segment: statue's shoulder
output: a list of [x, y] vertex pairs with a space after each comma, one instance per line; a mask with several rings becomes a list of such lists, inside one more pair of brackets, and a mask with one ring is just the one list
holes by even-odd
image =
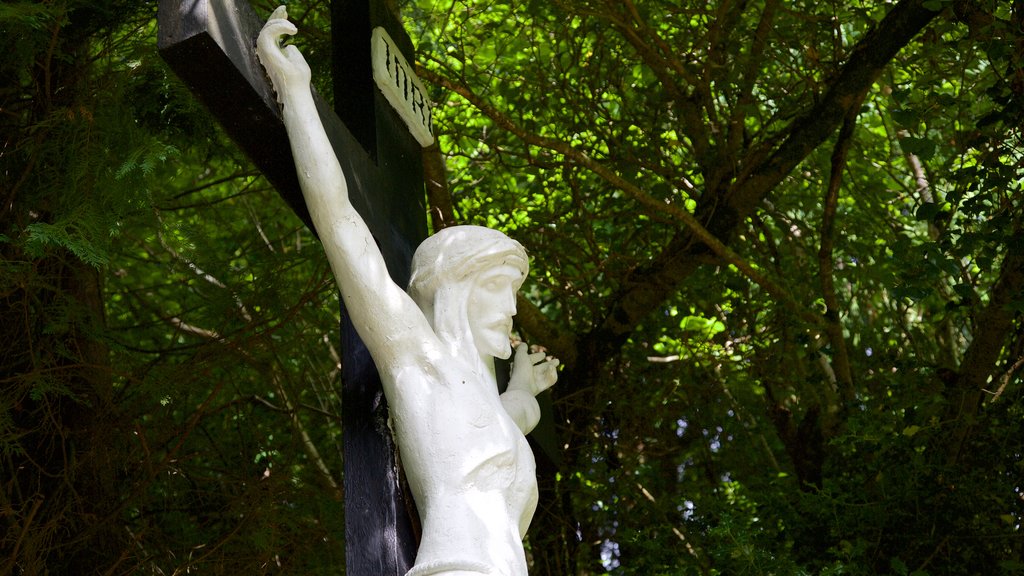
[[453, 371], [459, 371], [456, 365], [462, 363], [456, 358], [452, 358], [432, 331], [426, 334], [403, 334], [400, 342], [396, 342], [385, 359], [374, 357], [380, 371], [390, 373], [405, 380], [412, 379], [427, 382], [442, 382], [448, 379]]

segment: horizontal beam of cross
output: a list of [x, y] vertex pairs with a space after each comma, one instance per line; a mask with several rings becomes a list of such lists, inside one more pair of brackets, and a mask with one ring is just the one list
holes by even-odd
[[[311, 221], [303, 199], [283, 120], [272, 88], [254, 52], [255, 38], [264, 23], [246, 2], [227, 2], [203, 0], [160, 1], [158, 49], [176, 73], [217, 119], [228, 136], [238, 145], [302, 220], [312, 229]], [[328, 113], [322, 117], [326, 125], [339, 122]], [[321, 110], [330, 110], [317, 95]]]

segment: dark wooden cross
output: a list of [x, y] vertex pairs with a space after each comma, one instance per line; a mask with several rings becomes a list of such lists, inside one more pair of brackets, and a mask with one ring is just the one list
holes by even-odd
[[[331, 6], [335, 111], [317, 96], [318, 111], [348, 181], [350, 197], [380, 246], [393, 280], [402, 287], [407, 285], [412, 254], [426, 234], [424, 184], [422, 178], [420, 131], [410, 133], [410, 124], [431, 125], [425, 95], [409, 82], [411, 71], [399, 65], [398, 60], [412, 61], [412, 43], [384, 0], [333, 0]], [[267, 15], [258, 16], [245, 0], [159, 0], [158, 46], [163, 57], [206, 106], [308, 227], [313, 228], [298, 182], [286, 130], [272, 89], [255, 54], [255, 41]], [[342, 403], [347, 574], [354, 576], [403, 576], [415, 560], [416, 536], [412, 527], [415, 510], [411, 497], [402, 491], [388, 420], [387, 406], [373, 362], [342, 309]], [[544, 417], [531, 437], [540, 470], [551, 476], [559, 461], [549, 396], [540, 397]], [[375, 82], [371, 44], [382, 47], [374, 30], [382, 27], [391, 41], [382, 52], [388, 63], [392, 98], [406, 101], [406, 108], [392, 106]], [[507, 384], [508, 361], [499, 362], [499, 390]]]
[[[375, 84], [371, 64], [371, 33], [381, 26], [408, 62], [412, 62], [412, 43], [398, 21], [381, 0], [336, 0], [332, 1], [333, 71], [336, 113], [317, 97], [319, 113], [346, 176], [352, 202], [366, 221], [382, 251], [393, 279], [402, 287], [408, 283], [412, 253], [426, 235], [426, 214], [420, 143], [410, 134], [410, 129]], [[300, 189], [288, 139], [273, 91], [254, 52], [255, 41], [267, 15], [257, 15], [245, 0], [159, 0], [159, 50], [166, 61], [200, 99], [309, 228], [313, 229]], [[416, 546], [410, 511], [415, 510], [410, 496], [402, 493], [396, 465], [385, 400], [373, 361], [342, 311], [342, 391], [346, 541], [346, 573], [355, 576], [403, 576], [414, 561]], [[411, 108], [429, 125], [424, 97], [398, 78], [398, 92], [410, 100]]]

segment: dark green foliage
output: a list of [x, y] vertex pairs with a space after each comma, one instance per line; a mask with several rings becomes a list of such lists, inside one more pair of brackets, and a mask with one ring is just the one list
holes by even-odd
[[[155, 52], [155, 3], [36, 2], [0, 6], [5, 49], [0, 61], [5, 83], [0, 94], [2, 145], [0, 179], [4, 210], [0, 232], [0, 334], [3, 340], [0, 403], [0, 526], [0, 572], [14, 574], [329, 573], [341, 564], [342, 510], [336, 487], [340, 468], [338, 406], [332, 383], [338, 367], [328, 339], [337, 324], [335, 295], [315, 242], [261, 180], [256, 178], [192, 97], [168, 72]], [[322, 352], [307, 358], [296, 349]]]
[[[470, 5], [449, 12], [434, 2], [415, 2], [425, 76], [440, 85], [442, 148], [448, 152], [455, 211], [467, 220], [506, 227], [529, 246], [539, 273], [532, 296], [551, 323], [524, 318], [520, 327], [527, 338], [542, 338], [569, 365], [554, 395], [571, 460], [558, 487], [573, 493], [531, 533], [534, 554], [566, 555], [565, 567], [540, 573], [703, 574], [986, 574], [1019, 571], [1021, 532], [1019, 417], [1022, 340], [1021, 183], [1023, 173], [1019, 106], [1024, 96], [1020, 3], [902, 3], [888, 4], [596, 2]], [[701, 246], [693, 223], [672, 210], [683, 207], [733, 250]], [[575, 521], [580, 539], [563, 548], [545, 537], [562, 523]]]
[[[553, 396], [564, 464], [541, 478], [541, 505], [526, 543], [535, 574], [699, 574], [1006, 575], [1024, 572], [1024, 228], [1024, 4], [992, 1], [866, 3], [776, 2], [421, 2], [401, 6], [431, 92], [448, 177], [432, 208], [458, 221], [499, 227], [528, 246], [533, 268], [517, 328], [524, 339], [547, 346], [566, 365]], [[18, 574], [338, 574], [343, 562], [336, 294], [319, 246], [161, 62], [155, 51], [155, 2], [0, 3], [0, 572]], [[321, 92], [329, 89], [328, 3], [290, 2]]]

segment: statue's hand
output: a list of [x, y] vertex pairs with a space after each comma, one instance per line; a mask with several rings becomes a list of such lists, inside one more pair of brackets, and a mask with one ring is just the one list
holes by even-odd
[[545, 352], [530, 353], [527, 345], [523, 343], [516, 348], [511, 374], [508, 391], [521, 390], [534, 396], [551, 387], [557, 381], [557, 367], [560, 362], [556, 359], [547, 360]]
[[278, 95], [278, 101], [282, 100], [283, 94], [290, 88], [299, 88], [308, 90], [311, 76], [310, 68], [296, 47], [290, 45], [282, 48], [280, 44], [283, 36], [297, 34], [297, 27], [287, 19], [286, 6], [280, 6], [272, 14], [258, 36], [256, 51], [259, 59], [265, 68]]

